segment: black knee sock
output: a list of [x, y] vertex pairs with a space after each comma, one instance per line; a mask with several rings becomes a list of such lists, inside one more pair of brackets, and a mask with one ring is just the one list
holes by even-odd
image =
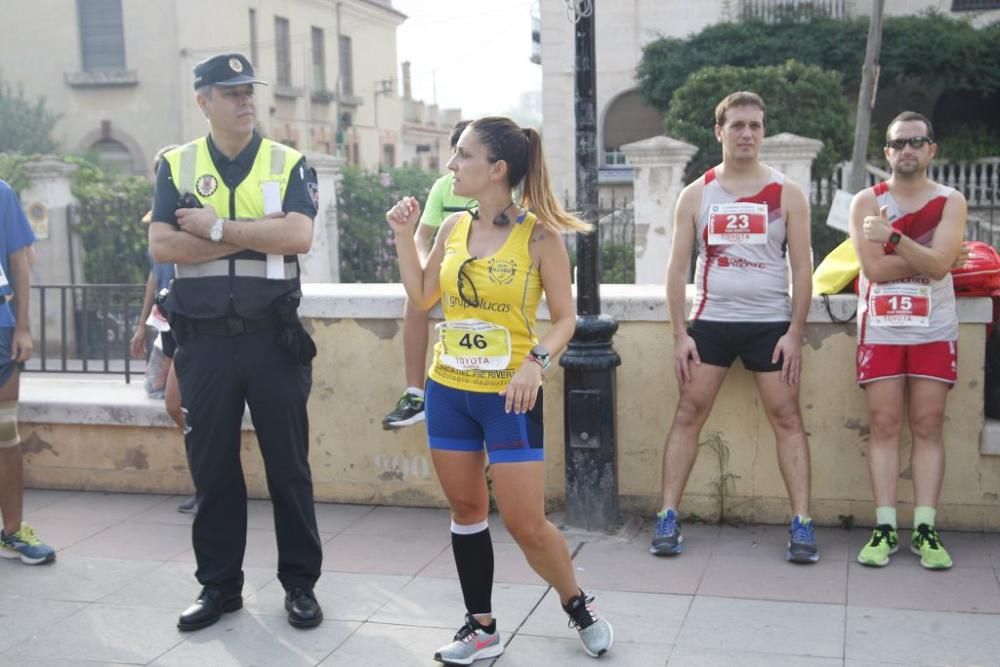
[[[463, 526], [453, 523], [451, 535], [453, 552], [467, 612], [471, 614], [491, 614], [491, 599], [494, 570], [494, 557], [489, 529], [485, 522], [471, 526]], [[470, 534], [463, 532], [470, 529], [474, 530], [482, 526], [480, 530]]]

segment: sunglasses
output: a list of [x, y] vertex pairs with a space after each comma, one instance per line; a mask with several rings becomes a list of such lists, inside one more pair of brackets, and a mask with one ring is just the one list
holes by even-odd
[[922, 148], [924, 145], [933, 143], [932, 139], [926, 136], [915, 136], [913, 137], [888, 140], [884, 146], [893, 150], [902, 150], [908, 143], [912, 148], [917, 149]]
[[[461, 264], [458, 271], [457, 282], [457, 286], [459, 295], [464, 304], [470, 307], [477, 308], [480, 306], [480, 302], [477, 290], [471, 278], [465, 269], [469, 264], [477, 259], [475, 256], [471, 256]], [[471, 298], [467, 293], [471, 290]]]

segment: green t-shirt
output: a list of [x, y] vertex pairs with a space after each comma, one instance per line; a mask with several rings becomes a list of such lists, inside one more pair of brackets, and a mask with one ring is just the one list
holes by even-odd
[[454, 195], [453, 190], [453, 172], [449, 171], [436, 180], [429, 193], [427, 201], [420, 219], [420, 224], [435, 228], [439, 227], [447, 217], [453, 213], [468, 210], [478, 206], [476, 200]]

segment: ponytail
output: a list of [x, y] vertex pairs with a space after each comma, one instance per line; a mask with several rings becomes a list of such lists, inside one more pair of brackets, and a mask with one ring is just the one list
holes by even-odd
[[586, 232], [592, 231], [592, 226], [564, 210], [552, 189], [543, 153], [541, 138], [538, 132], [531, 128], [525, 128], [524, 133], [527, 139], [527, 162], [522, 190], [522, 202], [525, 208], [531, 210], [542, 224], [554, 231], [561, 232], [569, 231]]
[[543, 154], [541, 138], [537, 131], [531, 128], [522, 129], [508, 118], [496, 117], [486, 117], [475, 120], [470, 125], [479, 139], [487, 147], [490, 162], [505, 160], [508, 166], [507, 178], [509, 186], [513, 189], [521, 185], [522, 191], [522, 205], [535, 214], [540, 223], [556, 232], [576, 231], [589, 233], [594, 228], [563, 209], [553, 192]]

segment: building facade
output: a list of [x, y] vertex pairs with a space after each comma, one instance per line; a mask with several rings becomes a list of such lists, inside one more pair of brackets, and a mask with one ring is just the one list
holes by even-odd
[[[638, 94], [635, 69], [641, 59], [643, 46], [663, 36], [684, 38], [716, 23], [737, 20], [749, 13], [766, 18], [778, 8], [797, 5], [824, 6], [834, 16], [857, 16], [871, 13], [871, 2], [858, 0], [699, 0], [633, 0], [629, 2], [596, 2], [595, 46], [597, 69], [597, 95], [599, 180], [602, 197], [614, 190], [628, 197], [632, 187], [632, 172], [620, 150], [622, 145], [664, 133], [662, 114], [644, 103]], [[568, 20], [566, 0], [540, 0], [540, 59], [543, 69], [543, 136], [554, 186], [561, 197], [573, 198], [575, 191], [575, 150], [573, 114], [575, 63], [573, 24]], [[885, 0], [885, 15], [918, 14], [929, 10], [967, 18], [979, 26], [1000, 20], [1000, 0]]]
[[[205, 133], [208, 126], [193, 101], [193, 65], [218, 52], [241, 51], [251, 58], [258, 76], [272, 85], [258, 87], [256, 113], [263, 134], [301, 150], [342, 155], [348, 162], [368, 168], [401, 166], [408, 154], [417, 155], [417, 140], [423, 152], [438, 151], [426, 164], [447, 161], [449, 122], [435, 114], [404, 124], [405, 103], [397, 88], [396, 29], [406, 18], [387, 0], [51, 0], [30, 2], [6, 3], [0, 29], [0, 78], [22, 87], [28, 97], [44, 96], [49, 108], [61, 114], [54, 136], [66, 151], [95, 152], [105, 161], [131, 173], [149, 174], [151, 159], [162, 145], [180, 143]], [[24, 53], [23, 35], [32, 35], [30, 52]], [[445, 141], [426, 141], [443, 136]]]

